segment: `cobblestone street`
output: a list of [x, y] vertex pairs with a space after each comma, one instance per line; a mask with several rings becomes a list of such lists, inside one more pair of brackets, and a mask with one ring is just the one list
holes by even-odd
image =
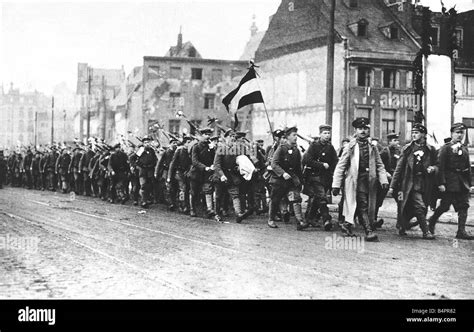
[[[139, 214], [140, 209], [130, 205], [113, 205], [96, 199], [79, 196], [72, 200], [69, 195], [14, 188], [0, 189], [0, 235], [4, 240], [0, 252], [0, 298], [248, 298], [331, 298], [437, 299], [441, 298], [474, 299], [473, 271], [473, 242], [453, 239], [457, 228], [455, 214], [451, 212], [443, 216], [437, 228], [437, 241], [424, 241], [418, 228], [410, 231], [408, 237], [400, 238], [395, 228], [395, 205], [390, 198], [380, 214], [386, 221], [379, 233], [381, 243], [363, 243], [362, 250], [328, 249], [327, 244], [332, 238], [340, 236], [340, 231], [326, 233], [320, 228], [313, 228], [303, 232], [297, 232], [294, 224], [280, 224], [277, 230], [267, 228], [265, 217], [254, 216], [242, 223], [217, 224], [211, 220], [190, 217], [169, 212], [162, 206], [155, 206]], [[8, 247], [8, 239], [36, 239], [38, 243], [31, 242], [29, 248]], [[467, 230], [473, 232], [473, 212], [471, 207]], [[362, 236], [362, 230], [358, 227], [357, 234]]]

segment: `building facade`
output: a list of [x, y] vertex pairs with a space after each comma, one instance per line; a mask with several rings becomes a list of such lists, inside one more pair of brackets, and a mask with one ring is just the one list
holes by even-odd
[[[20, 92], [20, 90], [14, 88], [12, 83], [9, 90], [5, 92], [2, 86], [0, 93], [0, 146], [6, 148], [36, 144], [41, 145], [51, 143], [51, 130], [52, 120], [51, 122], [52, 106], [51, 97], [45, 95], [37, 91], [31, 92]], [[56, 125], [54, 129], [59, 129]]]
[[[389, 2], [362, 0], [336, 0], [334, 76], [334, 93], [332, 121], [333, 127], [333, 145], [339, 146], [341, 139], [352, 135], [351, 121], [357, 117], [364, 116], [371, 120], [371, 136], [384, 139], [389, 132], [401, 133], [402, 142], [408, 139], [414, 112], [417, 106], [417, 101], [413, 91], [412, 63], [420, 46], [412, 28], [408, 29], [389, 7]], [[271, 21], [268, 29], [256, 53], [256, 60], [261, 72], [262, 92], [273, 127], [283, 127], [287, 125], [297, 125], [305, 136], [318, 136], [318, 125], [326, 123], [326, 85], [327, 47], [329, 19], [329, 1], [315, 1], [307, 0], [295, 1], [283, 0]], [[269, 140], [265, 113], [262, 107], [256, 107], [253, 120], [254, 137]]]

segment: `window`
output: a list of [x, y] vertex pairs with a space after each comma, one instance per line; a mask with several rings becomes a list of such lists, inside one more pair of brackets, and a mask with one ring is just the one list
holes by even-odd
[[468, 130], [466, 132], [468, 143], [467, 143], [469, 147], [474, 147], [474, 118], [463, 118], [462, 121], [462, 123], [466, 125], [468, 128]]
[[437, 27], [431, 27], [431, 31], [430, 35], [433, 47], [434, 46], [438, 46], [439, 38], [439, 28]]
[[389, 133], [394, 133], [396, 128], [395, 126], [396, 122], [396, 110], [382, 110], [382, 129], [381, 134], [384, 139]]
[[407, 71], [406, 74], [406, 88], [409, 89], [413, 88], [413, 72], [411, 71]]
[[202, 80], [202, 68], [192, 68], [191, 71], [191, 79], [196, 80]]
[[369, 108], [362, 108], [357, 107], [355, 113], [355, 118], [361, 117], [365, 117], [369, 119], [371, 123], [371, 109]]
[[197, 53], [195, 48], [193, 47], [191, 47], [188, 52], [188, 56], [193, 58], [196, 57]]
[[397, 27], [392, 26], [391, 28], [390, 26], [390, 36], [389, 38], [393, 40], [395, 40], [399, 38], [399, 31]]
[[223, 76], [223, 72], [222, 69], [212, 69], [212, 77], [211, 75], [212, 84], [216, 84], [222, 81]]
[[408, 109], [406, 114], [407, 118], [405, 129], [405, 141], [411, 141], [411, 131], [413, 127], [414, 121], [414, 111], [410, 109]]
[[367, 36], [367, 25], [368, 25], [367, 21], [363, 20], [361, 20], [357, 25], [357, 36], [363, 37]]
[[384, 69], [383, 72], [383, 88], [399, 88], [399, 74], [396, 70], [390, 69]]
[[357, 8], [358, 6], [358, 0], [349, 0], [349, 7], [352, 8]]
[[193, 127], [199, 128], [201, 124], [202, 121], [200, 120], [192, 120], [190, 121], [193, 125], [194, 126], [190, 126], [190, 133], [191, 135], [195, 135], [196, 133], [196, 129]]
[[460, 48], [464, 47], [463, 46], [463, 29], [461, 28], [457, 28], [455, 29], [456, 41], [456, 45]]
[[180, 120], [178, 119], [170, 119], [169, 122], [169, 132], [173, 134], [179, 134], [180, 128]]
[[463, 96], [474, 96], [474, 76], [471, 76], [463, 75], [463, 85], [462, 83], [463, 89]]
[[180, 67], [171, 67], [170, 70], [170, 78], [175, 79], [181, 79], [182, 73], [182, 68]]
[[169, 95], [169, 108], [173, 109], [177, 109], [181, 106], [181, 98], [180, 93], [174, 92], [170, 92]]
[[357, 74], [357, 78], [358, 86], [363, 86], [361, 87], [370, 86], [372, 85], [373, 78], [372, 80], [373, 73], [372, 75], [372, 69], [368, 67], [358, 67]]
[[232, 79], [236, 77], [238, 77], [242, 75], [242, 70], [238, 69], [232, 69], [231, 73], [231, 77]]
[[159, 79], [160, 77], [160, 67], [158, 66], [149, 66], [148, 69], [148, 78], [149, 80], [154, 79]]
[[205, 94], [204, 99], [204, 109], [214, 109], [215, 105], [215, 95], [213, 94]]

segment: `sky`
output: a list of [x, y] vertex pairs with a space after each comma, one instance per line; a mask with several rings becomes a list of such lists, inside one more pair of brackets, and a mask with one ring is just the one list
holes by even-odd
[[[204, 58], [236, 60], [240, 57], [250, 36], [250, 29], [253, 14], [259, 31], [267, 29], [270, 16], [276, 12], [281, 0], [226, 1], [220, 0], [194, 0], [142, 2], [130, 1], [123, 2], [105, 1], [98, 2], [73, 0], [57, 2], [31, 1], [19, 1], [11, 2], [0, 0], [0, 81], [7, 90], [11, 81], [24, 92], [36, 89], [50, 95], [57, 84], [65, 81], [70, 90], [75, 90], [77, 73], [77, 63], [82, 62], [97, 68], [120, 69], [123, 65], [127, 74], [136, 66], [142, 65], [143, 56], [164, 56], [170, 46], [175, 45], [180, 27], [182, 25], [183, 41], [191, 41]], [[459, 11], [474, 9], [474, 0], [443, 0], [448, 9], [456, 3]], [[434, 10], [440, 11], [440, 0], [422, 0], [422, 4], [430, 6]]]

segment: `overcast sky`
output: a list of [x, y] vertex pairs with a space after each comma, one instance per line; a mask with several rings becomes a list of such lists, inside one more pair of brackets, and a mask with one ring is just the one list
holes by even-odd
[[[23, 1], [8, 2], [0, 0], [0, 81], [7, 90], [10, 82], [24, 91], [37, 89], [49, 94], [56, 84], [65, 81], [71, 90], [75, 90], [78, 62], [85, 62], [97, 68], [119, 68], [123, 65], [128, 74], [133, 67], [141, 65], [145, 55], [163, 56], [171, 45], [175, 45], [180, 25], [183, 30], [183, 40], [192, 42], [204, 58], [235, 59], [239, 58], [250, 35], [249, 30], [254, 13], [259, 30], [267, 30], [269, 16], [275, 13], [281, 0], [225, 1], [189, 1], [118, 2], [106, 1], [98, 2], [70, 0], [61, 2]], [[456, 3], [459, 10], [474, 9], [473, 0], [443, 0], [448, 7]], [[435, 10], [439, 10], [439, 0], [426, 0], [422, 3], [432, 5]]]

